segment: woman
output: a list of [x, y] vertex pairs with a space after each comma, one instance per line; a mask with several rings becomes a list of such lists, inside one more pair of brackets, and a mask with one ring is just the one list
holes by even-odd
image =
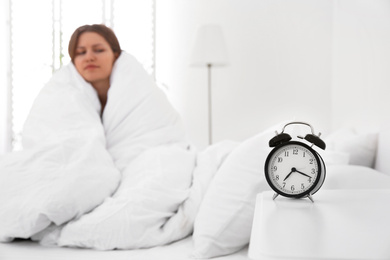
[[113, 31], [104, 25], [100, 24], [95, 24], [93, 25], [84, 25], [75, 30], [75, 31], [71, 37], [69, 44], [68, 51], [72, 61], [80, 75], [93, 86], [97, 93], [102, 107], [101, 112], [102, 114], [107, 101], [107, 95], [110, 84], [110, 77], [114, 63], [121, 53], [121, 50], [119, 42]]
[[[43, 88], [35, 100], [25, 124], [23, 135], [23, 151], [2, 158], [0, 164], [0, 241], [11, 241], [15, 238], [33, 238], [44, 243], [52, 243], [62, 246], [77, 246], [104, 249], [149, 247], [168, 243], [188, 235], [192, 228], [191, 221], [186, 219], [188, 214], [179, 214], [174, 218], [166, 218], [180, 212], [179, 208], [188, 197], [195, 163], [195, 151], [190, 149], [180, 117], [143, 67], [132, 55], [122, 50], [112, 30], [103, 25], [85, 25], [77, 28], [70, 40], [69, 51], [72, 62], [58, 70]], [[159, 227], [169, 221], [162, 231]]]

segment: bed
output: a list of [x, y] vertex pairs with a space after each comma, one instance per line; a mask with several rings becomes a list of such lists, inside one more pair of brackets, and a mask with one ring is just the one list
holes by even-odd
[[[246, 259], [251, 234], [257, 194], [270, 190], [263, 173], [264, 162], [270, 150], [268, 142], [287, 122], [279, 123], [241, 142], [225, 141], [214, 144], [199, 152], [187, 141], [179, 116], [133, 56], [122, 53], [116, 62], [113, 72], [108, 102], [101, 118], [98, 98], [92, 87], [82, 80], [71, 63], [57, 72], [35, 101], [24, 128], [23, 144], [25, 150], [3, 156], [0, 161], [0, 242], [0, 259], [95, 259], [111, 257], [117, 259], [202, 259], [219, 257], [223, 259]], [[322, 154], [328, 168], [328, 174], [322, 190], [341, 189], [390, 189], [390, 168], [387, 157], [390, 153], [389, 128], [385, 124], [380, 131], [367, 133], [348, 128], [337, 131], [325, 138], [328, 148]]]
[[[248, 224], [248, 219], [252, 218], [253, 210], [245, 209], [241, 203], [234, 202], [234, 196], [243, 198], [262, 192], [269, 192], [268, 187], [263, 183], [255, 185], [248, 181], [248, 186], [238, 189], [230, 182], [237, 182], [237, 178], [232, 177], [234, 173], [241, 169], [240, 179], [249, 179], [253, 170], [259, 172], [253, 168], [261, 166], [262, 162], [258, 164], [254, 158], [259, 155], [253, 149], [269, 137], [263, 133], [240, 144], [225, 143], [214, 146], [225, 146], [235, 147], [226, 159], [225, 163], [228, 167], [220, 169], [224, 175], [216, 175], [208, 193], [206, 194], [204, 204], [195, 223], [195, 229], [193, 234], [187, 237], [163, 246], [158, 246], [145, 249], [100, 251], [102, 250], [47, 246], [28, 240], [17, 240], [11, 243], [0, 243], [0, 259], [4, 260], [23, 259], [105, 259], [109, 258], [118, 259], [179, 259], [210, 258], [232, 260], [248, 259], [248, 244], [251, 231], [252, 223]], [[386, 160], [388, 152], [389, 136], [388, 126], [384, 125], [379, 132], [360, 133], [350, 128], [337, 131], [325, 139], [329, 148], [323, 156], [327, 162], [328, 167], [326, 180], [323, 187], [318, 193], [324, 190], [339, 190], [352, 189], [356, 190], [379, 189], [390, 189], [389, 165]], [[203, 247], [207, 249], [209, 255], [200, 256], [196, 254], [196, 247]], [[225, 230], [230, 232], [221, 233], [221, 229], [211, 228], [218, 222], [219, 227], [224, 225]], [[231, 174], [232, 179], [217, 178]], [[247, 188], [252, 190], [248, 193], [239, 193]], [[215, 203], [219, 203], [221, 207], [212, 209]], [[226, 217], [222, 220], [217, 217], [224, 213]], [[221, 186], [231, 187], [227, 190], [221, 190]], [[204, 217], [208, 223], [201, 226]], [[246, 169], [242, 168], [243, 161], [247, 164]], [[223, 201], [225, 197], [229, 197], [228, 201]], [[214, 246], [208, 247], [207, 242]], [[254, 154], [253, 158], [247, 155]], [[230, 222], [227, 226], [225, 221]]]

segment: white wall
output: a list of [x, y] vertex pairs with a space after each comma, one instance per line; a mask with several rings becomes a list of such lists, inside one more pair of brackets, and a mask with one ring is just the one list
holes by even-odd
[[214, 138], [215, 142], [225, 139], [242, 140], [282, 120], [303, 120], [313, 124], [316, 130], [325, 134], [344, 126], [353, 126], [375, 129], [387, 118], [390, 110], [390, 21], [390, 0], [321, 0], [317, 1], [307, 0], [166, 0], [157, 2], [157, 79], [170, 86], [169, 96], [183, 117], [191, 139], [199, 148], [207, 146], [207, 68], [193, 68], [188, 65], [197, 27], [209, 23], [221, 25], [224, 31], [230, 60], [230, 66], [213, 69], [213, 96]]
[[207, 23], [220, 24], [224, 30], [229, 56], [230, 66], [213, 69], [213, 96], [214, 138], [215, 142], [226, 139], [243, 140], [282, 120], [298, 119], [310, 122], [319, 130], [327, 130], [331, 123], [331, 63], [332, 1], [284, 0], [200, 0], [196, 1], [186, 0], [157, 1], [157, 79], [170, 86], [170, 97], [183, 117], [190, 137], [197, 146], [201, 148], [207, 144], [207, 69], [189, 67], [189, 60], [197, 27]]
[[[390, 105], [390, 17], [390, 0], [385, 0], [229, 0], [157, 0], [157, 57], [156, 78], [169, 87], [169, 97], [182, 116], [191, 140], [200, 148], [207, 146], [207, 69], [190, 67], [189, 62], [196, 31], [200, 25], [212, 23], [222, 25], [229, 54], [229, 67], [214, 68], [212, 72], [214, 133], [214, 142], [226, 139], [243, 140], [282, 120], [304, 120], [313, 124], [316, 130], [326, 133], [346, 125], [362, 126], [375, 129], [389, 117]], [[4, 138], [7, 134], [6, 100], [6, 72], [4, 65], [6, 61], [5, 42], [0, 40], [0, 155], [8, 144]], [[0, 15], [0, 36], [6, 33], [5, 15]], [[6, 10], [6, 0], [0, 0], [0, 10], [4, 14]]]
[[335, 2], [335, 25], [333, 46], [334, 50], [333, 68], [332, 111], [333, 124], [335, 128], [343, 126], [355, 126], [369, 130], [376, 129], [385, 121], [390, 119], [390, 4], [389, 0], [378, 0], [374, 1], [364, 0], [342, 0]]

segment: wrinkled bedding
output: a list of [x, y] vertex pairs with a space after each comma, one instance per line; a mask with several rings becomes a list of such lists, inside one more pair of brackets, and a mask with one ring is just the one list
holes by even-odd
[[26, 121], [23, 134], [23, 150], [5, 155], [0, 160], [0, 240], [4, 242], [11, 241], [15, 238], [31, 238], [45, 244], [94, 248], [103, 250], [145, 248], [169, 243], [187, 236], [192, 232], [195, 215], [213, 172], [194, 170], [197, 160], [202, 160], [188, 143], [179, 116], [171, 106], [162, 92], [153, 82], [138, 62], [130, 55], [123, 52], [114, 65], [108, 99], [104, 112], [100, 117], [101, 108], [96, 92], [91, 85], [82, 79], [71, 63], [56, 73], [39, 94]]

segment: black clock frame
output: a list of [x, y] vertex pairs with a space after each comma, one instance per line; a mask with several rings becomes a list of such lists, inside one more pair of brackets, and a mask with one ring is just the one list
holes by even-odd
[[[312, 148], [306, 144], [298, 141], [288, 141], [280, 144], [275, 147], [269, 154], [266, 159], [264, 169], [266, 179], [270, 187], [278, 194], [286, 197], [293, 198], [301, 198], [313, 195], [321, 188], [324, 182], [326, 175], [326, 169], [325, 164], [322, 158], [319, 153], [318, 153]], [[318, 172], [317, 177], [315, 181], [311, 187], [303, 193], [291, 194], [285, 193], [280, 190], [276, 188], [272, 181], [271, 181], [268, 167], [271, 159], [276, 152], [281, 149], [285, 146], [289, 146], [290, 145], [298, 145], [303, 147], [309, 150], [314, 156], [318, 162]]]

